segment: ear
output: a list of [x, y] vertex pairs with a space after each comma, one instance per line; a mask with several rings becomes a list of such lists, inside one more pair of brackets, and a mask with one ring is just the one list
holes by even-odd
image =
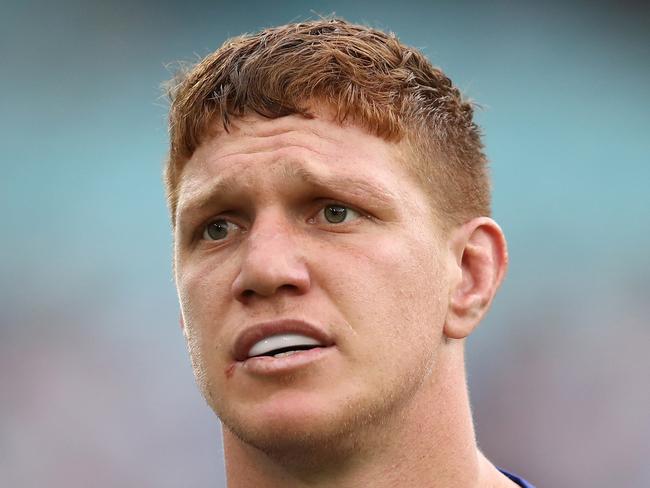
[[496, 222], [486, 216], [474, 219], [453, 231], [450, 241], [453, 268], [448, 311], [443, 333], [449, 338], [462, 339], [468, 336], [478, 324], [489, 308], [493, 298], [506, 273], [508, 262], [507, 245], [502, 231]]

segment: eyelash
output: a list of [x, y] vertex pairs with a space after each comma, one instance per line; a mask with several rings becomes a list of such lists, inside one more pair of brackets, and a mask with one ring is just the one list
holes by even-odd
[[[329, 222], [324, 222], [325, 225], [337, 226], [341, 227], [346, 224], [350, 224], [354, 221], [364, 218], [373, 220], [371, 216], [361, 211], [350, 205], [336, 201], [327, 201], [319, 206], [318, 211], [306, 221], [313, 225], [317, 225], [316, 219], [322, 214], [322, 219], [327, 220], [323, 213], [329, 207], [340, 207], [345, 209], [347, 213], [352, 212], [357, 216], [351, 220], [353, 221]], [[227, 239], [228, 235], [227, 235], [222, 239], [212, 239], [206, 238], [206, 235], [210, 226], [219, 222], [225, 222], [228, 227], [236, 226], [238, 230], [242, 230], [243, 227], [234, 222], [227, 216], [210, 220], [199, 228], [199, 236], [201, 240], [216, 242]], [[347, 214], [344, 218], [347, 218]]]

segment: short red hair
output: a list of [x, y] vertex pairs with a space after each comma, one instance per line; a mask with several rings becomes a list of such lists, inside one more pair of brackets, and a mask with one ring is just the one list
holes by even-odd
[[178, 200], [177, 189], [184, 165], [204, 139], [214, 132], [215, 123], [227, 131], [232, 120], [253, 112], [272, 119], [296, 113], [311, 118], [310, 107], [319, 102], [331, 108], [340, 122], [348, 120], [389, 141], [405, 142], [409, 148], [406, 164], [413, 169], [431, 196], [442, 221], [452, 225], [461, 224], [473, 217], [490, 214], [490, 189], [487, 166], [478, 126], [473, 121], [473, 107], [440, 69], [434, 66], [417, 50], [404, 45], [393, 35], [338, 19], [322, 19], [267, 29], [255, 34], [229, 39], [223, 46], [177, 77], [169, 90], [171, 105], [169, 119], [170, 149], [165, 171], [167, 197], [174, 225]]

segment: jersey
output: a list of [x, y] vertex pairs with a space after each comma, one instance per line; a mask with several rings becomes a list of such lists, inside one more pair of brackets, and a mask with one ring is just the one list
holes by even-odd
[[498, 468], [500, 472], [506, 476], [511, 480], [523, 488], [536, 488], [531, 484], [525, 480], [519, 477], [500, 468]]

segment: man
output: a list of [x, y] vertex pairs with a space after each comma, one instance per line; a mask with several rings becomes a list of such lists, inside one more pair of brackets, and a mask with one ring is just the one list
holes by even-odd
[[228, 487], [506, 487], [527, 484], [495, 468], [477, 448], [465, 381], [464, 341], [486, 313], [507, 268], [505, 236], [490, 216], [489, 181], [478, 128], [472, 121], [472, 107], [439, 69], [433, 67], [419, 52], [401, 44], [394, 36], [338, 20], [320, 20], [275, 28], [231, 40], [179, 78], [171, 90], [170, 155], [165, 175], [174, 236], [174, 263], [183, 327], [196, 377], [205, 398], [222, 422]]

